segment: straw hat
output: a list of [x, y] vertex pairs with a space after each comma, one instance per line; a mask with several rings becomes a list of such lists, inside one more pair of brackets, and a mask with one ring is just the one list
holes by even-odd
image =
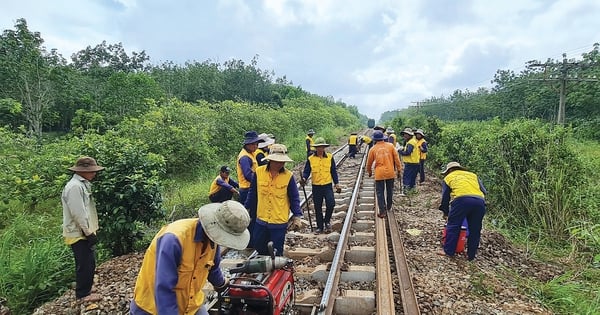
[[403, 134], [407, 134], [411, 136], [414, 136], [414, 134], [411, 128], [405, 128], [401, 133], [401, 134], [405, 133]]
[[330, 145], [326, 143], [325, 139], [322, 137], [317, 137], [314, 142], [313, 146], [316, 147], [321, 147], [321, 146], [325, 147], [329, 147]]
[[444, 175], [448, 174], [449, 172], [449, 171], [457, 169], [464, 170], [466, 169], [457, 162], [449, 162], [444, 169], [441, 174]]
[[264, 159], [270, 161], [285, 162], [293, 162], [293, 161], [287, 154], [287, 149], [285, 145], [281, 144], [273, 144], [270, 149], [269, 155]]
[[75, 165], [69, 168], [68, 169], [75, 172], [95, 172], [103, 170], [105, 168], [97, 164], [96, 160], [94, 158], [85, 156], [80, 158], [76, 161]]
[[250, 239], [250, 234], [247, 228], [250, 222], [250, 218], [248, 212], [242, 204], [236, 201], [228, 200], [222, 203], [210, 203], [199, 208], [198, 215], [203, 228], [209, 238], [214, 242], [225, 247], [241, 250], [246, 248]]

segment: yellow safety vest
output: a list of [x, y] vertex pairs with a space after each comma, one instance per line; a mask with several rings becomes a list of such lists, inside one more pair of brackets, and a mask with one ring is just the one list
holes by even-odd
[[351, 135], [348, 140], [348, 144], [351, 145], [356, 145], [357, 143], [358, 138], [357, 135]]
[[444, 181], [451, 190], [450, 195], [451, 201], [458, 197], [469, 196], [474, 196], [484, 198], [484, 193], [481, 191], [477, 175], [471, 172], [463, 170], [454, 170], [444, 178]]
[[154, 293], [155, 285], [156, 252], [157, 240], [166, 233], [174, 234], [180, 242], [182, 250], [181, 260], [178, 269], [178, 281], [174, 289], [180, 314], [190, 315], [195, 314], [204, 302], [204, 293], [202, 289], [206, 283], [210, 269], [214, 266], [214, 260], [218, 247], [204, 244], [211, 241], [207, 239], [202, 242], [195, 242], [194, 240], [198, 219], [181, 219], [163, 227], [154, 238], [146, 252], [143, 261], [136, 283], [134, 291], [134, 299], [136, 304], [145, 311], [153, 314], [157, 313]]
[[278, 174], [275, 178], [272, 178], [269, 170], [267, 170], [267, 165], [264, 165], [257, 168], [256, 172], [257, 188], [257, 195], [258, 199], [257, 204], [257, 218], [267, 223], [280, 224], [285, 223], [288, 221], [290, 209], [290, 201], [287, 192], [288, 185], [292, 176], [292, 172], [286, 169]]
[[242, 149], [238, 155], [236, 166], [240, 188], [244, 189], [248, 189], [250, 187], [251, 183], [251, 179], [246, 179], [243, 174], [241, 166], [239, 162], [242, 157], [246, 156], [252, 159], [252, 170], [255, 171], [258, 165], [255, 156], [244, 149]]
[[417, 140], [417, 147], [420, 153], [420, 158], [421, 160], [425, 160], [427, 156], [427, 153], [421, 151], [421, 147], [423, 143], [426, 143], [426, 140], [423, 138], [419, 139], [421, 140]]
[[312, 176], [312, 184], [317, 185], [322, 185], [331, 184], [333, 180], [331, 173], [332, 155], [326, 152], [324, 157], [319, 157], [315, 154], [308, 158], [310, 164]]
[[409, 144], [413, 146], [413, 150], [411, 154], [407, 156], [403, 156], [403, 160], [405, 163], [418, 164], [419, 164], [420, 160], [420, 151], [417, 146], [417, 142], [415, 138], [413, 136], [409, 141], [408, 139], [407, 145]]

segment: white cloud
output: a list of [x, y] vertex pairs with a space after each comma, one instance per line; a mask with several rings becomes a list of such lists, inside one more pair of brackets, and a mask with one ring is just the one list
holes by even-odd
[[177, 62], [212, 59], [220, 62], [233, 58], [248, 61], [255, 55], [261, 56], [258, 63], [314, 93], [332, 96], [358, 108], [376, 120], [383, 111], [409, 106], [412, 102], [433, 96], [446, 95], [457, 89], [472, 88], [478, 84], [487, 85], [497, 69], [522, 70], [526, 61], [533, 59], [559, 58], [563, 51], [573, 58], [592, 49], [592, 43], [600, 41], [596, 26], [600, 10], [600, 1], [576, 0], [517, 0], [495, 1], [459, 0], [442, 2], [435, 0], [274, 0], [252, 1], [236, 0], [163, 2], [159, 0], [102, 0], [90, 1], [58, 0], [54, 1], [4, 0], [0, 14], [0, 27], [12, 29], [17, 18], [26, 18], [31, 30], [41, 32], [48, 48], [56, 48], [65, 56], [105, 40], [109, 43], [122, 42], [126, 50], [145, 50], [154, 61], [170, 60]]

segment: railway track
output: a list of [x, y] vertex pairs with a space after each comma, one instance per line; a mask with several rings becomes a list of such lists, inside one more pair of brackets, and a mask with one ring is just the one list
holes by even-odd
[[[299, 231], [291, 231], [287, 233], [285, 256], [294, 260], [295, 296], [294, 311], [299, 314], [420, 314], [405, 256], [401, 237], [396, 219], [390, 210], [387, 219], [376, 218], [376, 201], [374, 179], [367, 176], [364, 170], [367, 154], [365, 145], [353, 160], [346, 156], [347, 146], [343, 146], [333, 152], [343, 193], [335, 194], [336, 204], [332, 218], [332, 233], [315, 235], [309, 225], [308, 213], [314, 218], [311, 185], [305, 185], [307, 199], [301, 192], [301, 201], [305, 219], [306, 227]], [[225, 270], [239, 263], [252, 254], [248, 252], [233, 252], [225, 254], [222, 265]]]

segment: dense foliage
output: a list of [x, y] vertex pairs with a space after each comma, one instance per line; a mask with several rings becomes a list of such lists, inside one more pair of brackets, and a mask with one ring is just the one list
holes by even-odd
[[446, 121], [461, 120], [488, 120], [497, 117], [503, 121], [519, 118], [540, 119], [547, 121], [557, 121], [560, 79], [564, 77], [566, 84], [566, 123], [572, 125], [574, 133], [579, 137], [590, 139], [600, 140], [600, 81], [600, 44], [595, 44], [591, 51], [582, 54], [580, 60], [568, 59], [569, 66], [562, 67], [563, 60], [550, 59], [545, 63], [550, 67], [537, 67], [540, 63], [536, 61], [528, 62], [526, 68], [519, 73], [509, 70], [498, 70], [491, 82], [494, 86], [490, 89], [480, 88], [475, 91], [463, 90], [456, 90], [452, 95], [446, 96], [432, 97], [411, 108], [385, 112], [382, 116], [381, 121], [390, 121], [398, 115], [409, 117], [417, 115], [434, 116]]

